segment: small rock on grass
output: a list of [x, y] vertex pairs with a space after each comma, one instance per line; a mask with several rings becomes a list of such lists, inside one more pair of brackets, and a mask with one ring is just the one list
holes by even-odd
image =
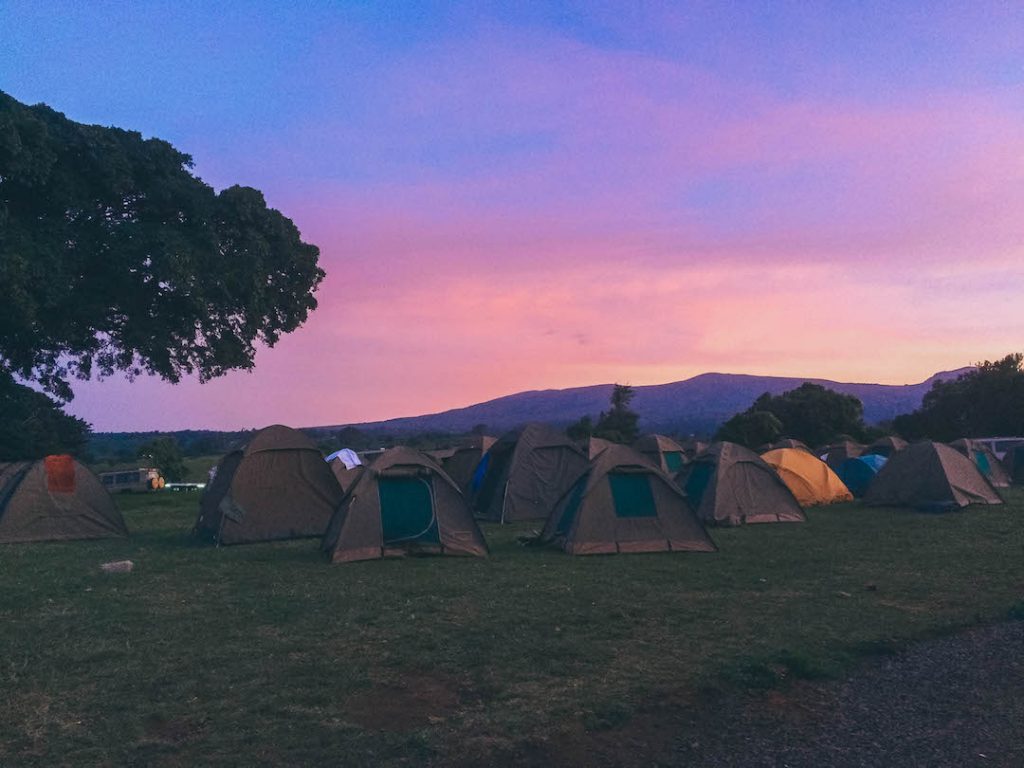
[[113, 561], [101, 564], [100, 569], [105, 573], [128, 573], [133, 570], [134, 564], [132, 560], [122, 560], [120, 561]]

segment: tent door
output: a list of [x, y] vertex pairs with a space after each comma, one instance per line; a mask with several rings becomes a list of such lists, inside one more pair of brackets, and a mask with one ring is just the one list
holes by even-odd
[[385, 546], [396, 544], [416, 542], [439, 544], [439, 533], [434, 507], [433, 487], [429, 478], [417, 477], [380, 477], [378, 487], [381, 515], [382, 540]]

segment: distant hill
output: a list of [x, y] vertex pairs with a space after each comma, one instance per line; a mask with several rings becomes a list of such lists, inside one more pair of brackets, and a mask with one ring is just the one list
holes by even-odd
[[[951, 379], [971, 369], [938, 373], [921, 383], [903, 386], [836, 382], [822, 379], [707, 373], [679, 382], [637, 387], [633, 407], [641, 415], [640, 429], [680, 435], [710, 435], [727, 418], [746, 408], [765, 391], [776, 395], [810, 381], [859, 398], [863, 402], [866, 420], [873, 424], [915, 410], [936, 379]], [[345, 426], [356, 426], [364, 444], [356, 445], [343, 436], [342, 441], [359, 447], [376, 446], [376, 440], [390, 437], [420, 445], [444, 444], [443, 434], [468, 432], [482, 423], [490, 434], [497, 434], [531, 420], [565, 426], [585, 415], [595, 417], [608, 406], [612, 383], [560, 390], [528, 391], [445, 412], [358, 424], [309, 426], [302, 429], [319, 440], [337, 441], [336, 433]], [[95, 433], [90, 437], [89, 452], [95, 465], [133, 462], [140, 446], [159, 435], [171, 435], [178, 441], [187, 457], [218, 455], [245, 444], [251, 433], [243, 431], [220, 432], [199, 430], [168, 433]]]
[[[708, 434], [732, 415], [747, 408], [757, 397], [766, 392], [778, 394], [810, 381], [840, 392], [854, 395], [863, 402], [866, 422], [874, 424], [914, 410], [920, 406], [922, 398], [936, 379], [953, 379], [971, 368], [938, 373], [919, 384], [891, 385], [837, 382], [823, 379], [707, 373], [682, 381], [658, 385], [637, 386], [633, 408], [641, 415], [640, 429], [678, 434]], [[560, 425], [571, 423], [584, 415], [595, 417], [608, 406], [612, 383], [578, 388], [521, 392], [474, 405], [433, 414], [356, 424], [360, 430], [396, 434], [428, 432], [467, 432], [482, 423], [492, 435], [529, 421], [540, 421]], [[314, 431], [339, 429], [340, 425], [316, 427]]]

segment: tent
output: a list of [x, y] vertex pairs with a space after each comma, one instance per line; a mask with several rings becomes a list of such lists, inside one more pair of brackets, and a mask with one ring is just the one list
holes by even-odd
[[332, 562], [346, 562], [417, 553], [487, 556], [486, 543], [456, 483], [427, 455], [411, 448], [397, 447], [386, 451], [369, 467], [364, 470], [333, 516], [321, 543]]
[[856, 498], [860, 498], [864, 496], [878, 472], [885, 464], [887, 460], [884, 456], [873, 454], [867, 454], [846, 459], [835, 472], [839, 478]]
[[679, 443], [683, 449], [684, 457], [688, 460], [692, 460], [694, 457], [708, 448], [709, 443], [704, 441], [699, 440], [693, 437], [691, 437]]
[[343, 492], [347, 491], [360, 475], [363, 468], [362, 461], [356, 452], [346, 448], [334, 452], [325, 457], [324, 461], [327, 462]]
[[244, 449], [231, 452], [222, 458], [200, 501], [200, 511], [194, 529], [195, 534], [209, 537], [220, 544], [235, 544], [282, 539], [321, 536], [344, 494], [331, 469], [311, 440], [300, 432], [282, 425], [273, 425], [257, 432]]
[[851, 440], [843, 440], [829, 445], [822, 449], [821, 458], [829, 467], [835, 471], [846, 461], [851, 458], [854, 458], [866, 453], [866, 446]]
[[982, 443], [962, 438], [948, 444], [963, 455], [972, 460], [978, 468], [994, 487], [999, 488], [1010, 487], [1011, 479], [1003, 464], [995, 455], [990, 448]]
[[339, 460], [334, 460], [328, 463], [328, 464], [342, 492], [345, 493], [356, 483], [366, 468], [365, 465], [360, 465], [350, 468], [343, 462]]
[[775, 469], [779, 476], [803, 507], [821, 504], [828, 504], [853, 500], [852, 493], [826, 464], [806, 450], [797, 448], [778, 448], [765, 453], [760, 457]]
[[895, 436], [888, 436], [879, 439], [868, 445], [864, 452], [866, 454], [872, 454], [881, 455], [888, 458], [894, 454], [907, 448], [909, 444], [904, 440]]
[[648, 459], [629, 447], [613, 444], [600, 453], [590, 466], [565, 493], [548, 519], [541, 536], [541, 542], [555, 544], [572, 555], [675, 551], [717, 551], [684, 495], [665, 473], [653, 467]]
[[805, 518], [799, 503], [772, 467], [752, 451], [740, 445], [729, 442], [716, 442], [687, 465], [677, 477], [679, 483], [695, 506], [698, 518], [707, 523], [726, 525], [736, 525], [744, 523], [803, 522]]
[[634, 444], [634, 449], [644, 455], [658, 467], [671, 475], [679, 471], [687, 460], [684, 448], [672, 439], [662, 435], [654, 434], [641, 436]]
[[451, 458], [455, 454], [457, 449], [454, 447], [446, 447], [448, 448], [432, 449], [423, 451], [427, 456], [439, 464], [445, 460]]
[[867, 504], [878, 505], [910, 506], [932, 510], [938, 510], [965, 506], [972, 503], [987, 504], [1003, 503], [997, 492], [972, 462], [954, 449], [944, 444], [924, 441], [915, 443], [891, 456], [872, 482], [865, 497]]
[[612, 442], [601, 438], [590, 436], [586, 441], [584, 448], [591, 462], [601, 453], [609, 447], [616, 444]]
[[589, 465], [587, 455], [561, 431], [543, 424], [533, 423], [505, 434], [486, 453], [474, 475], [472, 486], [473, 509], [482, 519], [505, 523], [528, 520], [546, 519], [564, 492]]
[[1008, 449], [1003, 459], [1003, 464], [1008, 476], [1013, 484], [1024, 484], [1024, 446], [1017, 446]]
[[495, 442], [496, 438], [488, 436], [478, 435], [451, 449], [450, 455], [441, 458], [441, 466], [449, 476], [460, 488], [464, 492], [468, 492], [475, 469], [484, 455]]
[[109, 493], [90, 470], [69, 455], [51, 455], [42, 460], [0, 463], [0, 543], [90, 539], [128, 536], [128, 532], [122, 517]]

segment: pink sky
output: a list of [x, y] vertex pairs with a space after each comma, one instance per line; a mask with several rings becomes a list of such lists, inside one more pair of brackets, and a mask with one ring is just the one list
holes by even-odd
[[[124, 124], [136, 108], [142, 126], [195, 155], [197, 173], [218, 186], [236, 182], [256, 185], [320, 247], [327, 277], [318, 295], [320, 306], [302, 329], [259, 354], [255, 372], [234, 374], [208, 384], [111, 380], [80, 385], [71, 409], [101, 430], [253, 427], [275, 422], [305, 425], [360, 422], [458, 407], [517, 391], [610, 382], [663, 383], [712, 370], [902, 384], [1023, 348], [1024, 112], [1020, 86], [1023, 56], [998, 16], [961, 29], [973, 44], [945, 46], [958, 25], [939, 12], [903, 50], [883, 35], [921, 19], [876, 20], [844, 38], [849, 50], [817, 49], [781, 20], [777, 35], [758, 36], [758, 27], [668, 13], [622, 18], [597, 12], [604, 38], [581, 22], [572, 27], [478, 14], [442, 34], [384, 43], [373, 22], [324, 24], [293, 42], [299, 53], [253, 85], [253, 100], [222, 106], [215, 81], [186, 118], [166, 104], [65, 107], [41, 85], [17, 98], [46, 101], [77, 119]], [[707, 44], [691, 57], [670, 45], [692, 27], [715, 30], [721, 49]], [[819, 17], [805, 22], [827, 41], [844, 20]], [[241, 126], [259, 95], [278, 107]]]

